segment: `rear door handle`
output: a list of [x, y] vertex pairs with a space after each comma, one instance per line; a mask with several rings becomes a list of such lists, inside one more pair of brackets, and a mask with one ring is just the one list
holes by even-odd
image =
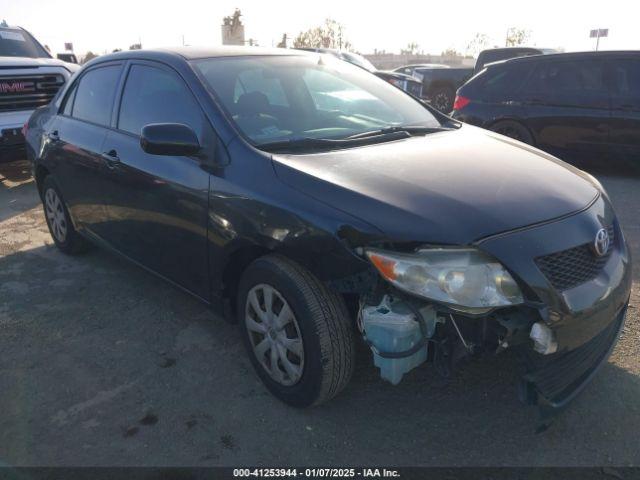
[[54, 130], [54, 131], [47, 134], [47, 138], [52, 142], [58, 142], [60, 139], [59, 134], [57, 130]]
[[115, 149], [112, 149], [108, 151], [101, 154], [102, 159], [106, 162], [108, 167], [113, 168], [116, 164], [120, 162], [120, 158], [119, 158]]

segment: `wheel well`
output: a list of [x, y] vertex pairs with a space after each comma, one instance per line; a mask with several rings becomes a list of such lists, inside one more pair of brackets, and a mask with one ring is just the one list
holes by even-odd
[[435, 91], [435, 90], [446, 89], [450, 91], [455, 95], [456, 90], [452, 84], [447, 81], [434, 81], [429, 87], [429, 93], [431, 93]]
[[47, 168], [41, 165], [37, 165], [35, 172], [35, 179], [37, 188], [40, 195], [41, 197], [42, 195], [42, 187], [44, 180], [50, 173]]
[[537, 142], [537, 138], [535, 136], [532, 130], [522, 121], [518, 119], [510, 118], [501, 118], [490, 123], [486, 128], [493, 131], [495, 126], [500, 123], [507, 122], [518, 124], [528, 132], [533, 142], [532, 145], [535, 146]]
[[224, 268], [222, 275], [223, 298], [227, 301], [232, 312], [235, 313], [236, 299], [239, 282], [243, 272], [253, 261], [262, 256], [271, 253], [269, 249], [256, 245], [239, 248], [230, 257]]

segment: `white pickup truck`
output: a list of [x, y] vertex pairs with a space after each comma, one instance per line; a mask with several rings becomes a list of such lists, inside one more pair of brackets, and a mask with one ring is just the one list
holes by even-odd
[[22, 128], [36, 108], [47, 105], [60, 89], [79, 68], [79, 66], [52, 58], [45, 48], [27, 31], [18, 27], [10, 27], [0, 22], [0, 162], [16, 159], [25, 158]]

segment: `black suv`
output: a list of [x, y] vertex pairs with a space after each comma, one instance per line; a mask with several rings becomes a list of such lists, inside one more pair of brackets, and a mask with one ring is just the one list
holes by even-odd
[[305, 406], [327, 401], [346, 386], [354, 370], [356, 337], [366, 342], [382, 377], [394, 384], [415, 367], [428, 361], [447, 376], [455, 359], [513, 348], [526, 358], [525, 398], [558, 407], [565, 405], [605, 361], [622, 326], [631, 285], [630, 257], [614, 211], [599, 182], [589, 175], [508, 138], [455, 121], [363, 69], [325, 55], [279, 49], [224, 48], [120, 52], [90, 61], [49, 107], [36, 110], [25, 133], [49, 229], [58, 248], [68, 254], [81, 252], [91, 242], [115, 251], [187, 291], [239, 323], [246, 348], [260, 378], [277, 397], [292, 405]]
[[468, 123], [490, 129], [561, 156], [575, 159], [590, 158], [607, 153], [617, 153], [633, 158], [640, 156], [640, 52], [631, 51], [613, 52], [602, 52], [554, 54], [513, 59], [491, 65], [460, 88], [454, 106], [453, 117]]

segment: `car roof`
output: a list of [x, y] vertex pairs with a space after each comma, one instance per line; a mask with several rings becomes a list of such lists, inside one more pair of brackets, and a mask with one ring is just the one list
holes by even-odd
[[179, 59], [190, 60], [209, 58], [245, 56], [284, 56], [307, 55], [309, 53], [298, 50], [279, 48], [274, 48], [243, 46], [186, 47], [179, 47], [147, 49], [122, 51], [104, 55], [97, 57], [93, 63], [107, 61], [128, 59], [173, 60]]
[[617, 50], [615, 51], [595, 51], [579, 52], [557, 53], [541, 54], [518, 57], [494, 62], [486, 65], [487, 66], [491, 65], [521, 63], [526, 62], [535, 62], [541, 60], [553, 60], [593, 58], [603, 57], [624, 56], [640, 56], [640, 50]]

